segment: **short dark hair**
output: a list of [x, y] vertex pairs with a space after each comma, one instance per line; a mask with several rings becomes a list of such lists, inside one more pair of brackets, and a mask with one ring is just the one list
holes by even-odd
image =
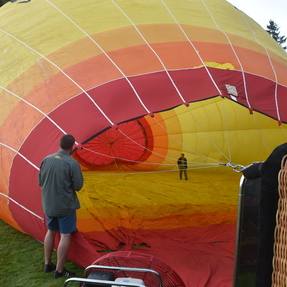
[[68, 134], [66, 135], [65, 135], [61, 138], [60, 143], [60, 147], [64, 150], [71, 150], [75, 142], [75, 138], [72, 135]]

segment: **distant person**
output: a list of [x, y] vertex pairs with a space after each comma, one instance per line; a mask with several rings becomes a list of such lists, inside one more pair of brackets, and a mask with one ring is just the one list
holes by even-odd
[[187, 168], [188, 168], [187, 164], [187, 160], [184, 155], [183, 152], [177, 162], [178, 167], [179, 171], [179, 176], [180, 180], [182, 180], [182, 176], [183, 174], [186, 181], [188, 179], [187, 174]]
[[260, 198], [261, 206], [259, 212], [259, 228], [258, 257], [259, 257], [257, 270], [256, 283], [256, 287], [271, 287], [272, 281], [272, 275], [273, 269], [272, 264], [273, 256], [274, 234], [276, 223], [276, 215], [278, 204], [279, 195], [278, 192], [278, 175], [281, 168], [281, 162], [284, 156], [287, 155], [287, 143], [284, 143], [275, 148], [270, 155], [262, 165], [261, 168], [261, 175], [262, 177], [261, 182], [262, 186], [261, 199]]
[[[54, 272], [54, 278], [65, 277], [70, 277], [75, 274], [67, 270], [64, 267], [71, 240], [71, 234], [77, 231], [76, 222], [76, 209], [81, 208], [76, 193], [83, 187], [83, 176], [79, 164], [70, 156], [76, 139], [71, 135], [64, 135], [60, 141], [60, 150], [56, 153], [47, 156], [42, 162], [39, 175], [39, 183], [42, 189], [42, 205], [46, 217], [47, 231], [44, 242], [44, 259], [45, 261], [44, 272]], [[54, 265], [51, 260], [56, 232], [60, 232], [60, 241], [57, 250], [57, 264]]]

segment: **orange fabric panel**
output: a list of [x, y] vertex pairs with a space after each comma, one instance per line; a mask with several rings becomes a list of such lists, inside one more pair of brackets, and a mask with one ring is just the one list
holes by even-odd
[[[61, 74], [57, 74], [49, 79], [49, 82], [43, 82], [42, 86], [37, 86], [27, 98], [38, 107], [43, 108], [46, 112], [50, 111], [62, 102], [82, 92], [71, 81]], [[84, 88], [89, 89], [96, 85], [102, 84], [110, 80], [115, 79], [121, 76], [114, 66], [102, 55], [83, 62], [69, 68], [65, 71]], [[144, 46], [142, 47], [129, 48], [125, 50], [116, 51], [112, 56], [117, 59], [117, 62], [126, 74], [139, 74], [151, 72], [163, 69], [161, 65], [157, 63], [154, 55]], [[198, 57], [192, 50], [189, 43], [172, 43], [160, 44], [155, 46], [157, 51], [164, 61], [167, 67], [172, 69], [192, 67], [202, 65]], [[205, 61], [214, 61], [220, 63], [232, 63], [238, 71], [240, 67], [230, 47], [208, 43], [200, 43], [198, 45], [201, 55]], [[242, 51], [238, 49], [237, 51], [242, 55], [242, 61], [246, 70], [254, 73], [261, 74], [272, 79], [274, 77], [269, 65], [264, 69], [259, 65], [260, 61], [268, 61], [267, 57], [246, 50]], [[140, 64], [134, 61], [138, 56], [140, 51], [147, 52], [142, 58], [145, 61], [144, 70]], [[277, 63], [276, 68], [280, 75], [284, 73], [285, 67], [281, 66]], [[252, 57], [253, 61], [243, 60], [247, 58]], [[178, 54], [178, 50], [182, 51], [178, 57], [173, 56]], [[18, 80], [15, 85], [20, 85]], [[14, 85], [9, 88], [14, 90]]]
[[[43, 115], [29, 106], [23, 102], [19, 102], [14, 110], [10, 113], [9, 118], [5, 121], [1, 127], [1, 134], [9, 134], [9, 137], [5, 137], [5, 141], [4, 143], [9, 145], [15, 149], [19, 149], [26, 138], [33, 129], [43, 118]], [[13, 130], [13, 133], [10, 132]]]
[[[204, 208], [206, 206], [200, 206], [203, 212], [191, 212], [187, 213], [156, 218], [156, 215], [150, 215], [150, 218], [138, 218], [131, 220], [131, 215], [123, 211], [121, 215], [114, 212], [113, 216], [111, 211], [107, 212], [105, 211], [106, 207], [97, 207], [96, 213], [93, 212], [93, 218], [90, 213], [86, 215], [83, 211], [78, 213], [79, 223], [79, 230], [82, 232], [103, 231], [116, 229], [120, 226], [132, 230], [136, 230], [140, 229], [145, 230], [153, 230], [155, 229], [168, 230], [176, 228], [207, 226], [214, 224], [221, 224], [222, 222], [230, 224], [234, 224], [236, 217], [236, 206], [231, 206], [229, 211], [218, 211], [210, 212]], [[215, 209], [220, 210], [221, 207], [217, 205]], [[194, 207], [189, 209], [193, 211]], [[222, 208], [227, 208], [223, 205]]]
[[[4, 194], [8, 196], [9, 196], [9, 180], [10, 172], [12, 164], [15, 154], [14, 152], [2, 146], [0, 146], [0, 155], [1, 159], [0, 172], [1, 176], [0, 177], [0, 193]], [[13, 217], [10, 211], [9, 206], [9, 199], [4, 196], [0, 194], [0, 217], [4, 220], [10, 225], [19, 230], [21, 230], [21, 229], [16, 222]]]

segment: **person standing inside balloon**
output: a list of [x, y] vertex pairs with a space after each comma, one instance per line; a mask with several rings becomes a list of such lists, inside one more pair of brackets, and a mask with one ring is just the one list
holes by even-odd
[[[64, 135], [60, 141], [60, 150], [56, 153], [47, 156], [42, 162], [39, 175], [39, 184], [42, 189], [42, 204], [46, 220], [47, 230], [44, 241], [44, 255], [45, 263], [44, 272], [54, 272], [54, 278], [65, 277], [70, 277], [75, 274], [65, 269], [64, 267], [71, 240], [71, 235], [77, 230], [76, 223], [76, 209], [81, 208], [76, 193], [83, 187], [83, 176], [78, 162], [70, 156], [76, 139], [71, 135]], [[60, 241], [57, 250], [57, 263], [55, 266], [51, 260], [54, 244], [55, 236], [58, 231], [60, 234]]]
[[187, 164], [187, 159], [186, 159], [184, 154], [182, 153], [178, 160], [177, 159], [177, 163], [179, 171], [179, 177], [181, 181], [182, 179], [183, 174], [186, 181], [188, 179], [187, 172], [188, 165]]

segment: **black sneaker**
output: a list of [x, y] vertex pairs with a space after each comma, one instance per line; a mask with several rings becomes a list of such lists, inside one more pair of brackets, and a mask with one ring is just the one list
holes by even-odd
[[45, 264], [44, 268], [44, 272], [47, 273], [49, 273], [55, 271], [56, 267], [56, 265], [52, 263], [48, 263], [50, 264]]
[[75, 275], [75, 273], [67, 270], [65, 268], [62, 272], [58, 272], [57, 269], [54, 273], [54, 277], [55, 279], [63, 277], [66, 278], [74, 277]]

